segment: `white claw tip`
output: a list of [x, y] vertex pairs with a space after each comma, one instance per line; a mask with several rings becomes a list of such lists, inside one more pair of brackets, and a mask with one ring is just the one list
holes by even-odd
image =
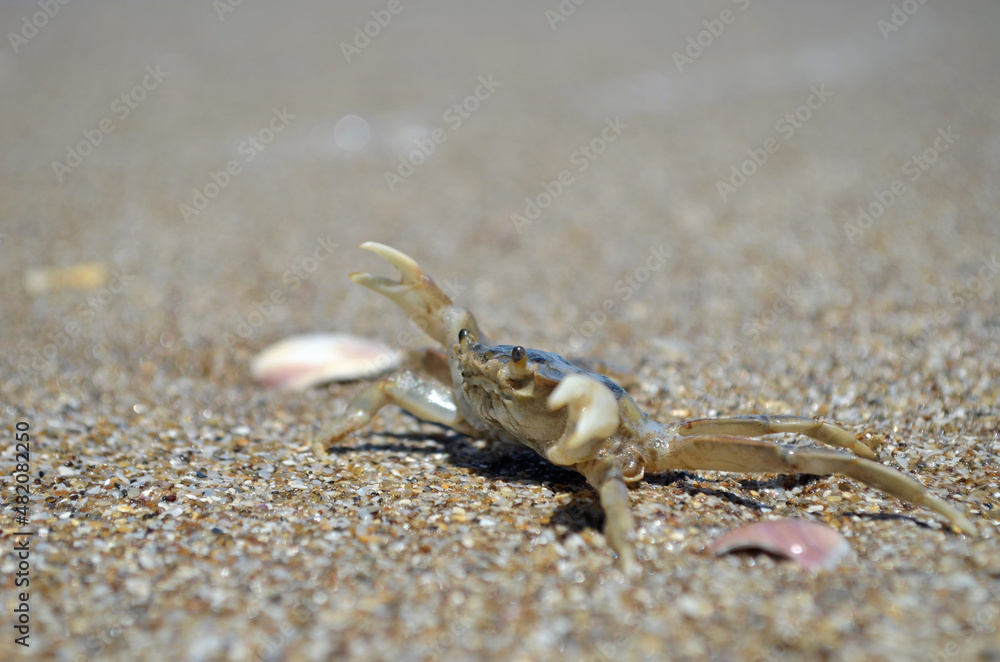
[[577, 373], [565, 377], [550, 395], [547, 404], [550, 411], [555, 411], [567, 405], [580, 416], [580, 426], [589, 432], [591, 437], [612, 435], [617, 429], [620, 422], [619, 410], [616, 397], [607, 386], [588, 376]]
[[380, 256], [394, 266], [401, 274], [404, 282], [412, 283], [419, 282], [423, 275], [423, 271], [414, 259], [398, 250], [387, 245], [372, 241], [368, 241], [361, 244], [360, 248], [370, 251]]

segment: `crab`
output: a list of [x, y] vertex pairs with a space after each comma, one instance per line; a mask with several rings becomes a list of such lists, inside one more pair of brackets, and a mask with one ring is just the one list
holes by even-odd
[[[328, 447], [366, 426], [381, 408], [394, 404], [423, 420], [441, 424], [469, 436], [528, 447], [553, 464], [580, 472], [597, 492], [605, 515], [604, 534], [626, 577], [642, 572], [636, 553], [636, 525], [629, 506], [628, 484], [641, 480], [645, 474], [679, 470], [714, 470], [727, 472], [843, 475], [940, 514], [961, 533], [976, 535], [976, 528], [959, 510], [926, 490], [917, 480], [876, 461], [875, 453], [844, 428], [817, 418], [783, 415], [752, 415], [661, 423], [649, 418], [623, 388], [606, 376], [585, 370], [557, 354], [513, 345], [492, 345], [470, 312], [454, 303], [410, 256], [381, 243], [367, 242], [359, 246], [384, 258], [402, 274], [399, 282], [362, 272], [351, 274], [351, 280], [395, 301], [426, 334], [452, 352], [448, 356], [428, 347], [418, 364], [425, 377], [406, 369], [365, 387], [312, 442], [313, 453], [325, 460]], [[844, 450], [783, 445], [750, 438], [779, 433], [795, 433]]]

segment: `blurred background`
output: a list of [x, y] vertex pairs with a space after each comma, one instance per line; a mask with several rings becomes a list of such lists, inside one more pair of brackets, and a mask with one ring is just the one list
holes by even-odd
[[[421, 343], [391, 302], [349, 282], [350, 271], [394, 272], [378, 258], [355, 247], [368, 239], [398, 247], [451, 287], [496, 340], [604, 358], [627, 372], [641, 405], [661, 417], [772, 411], [832, 416], [863, 431], [966, 440], [966, 450], [993, 454], [997, 439], [1000, 318], [997, 304], [1000, 177], [1000, 10], [994, 2], [809, 2], [741, 0], [665, 3], [520, 1], [489, 4], [398, 0], [367, 2], [38, 2], [0, 4], [0, 277], [0, 397], [5, 420], [28, 416], [45, 430], [70, 436], [43, 461], [54, 465], [98, 440], [64, 427], [67, 420], [120, 420], [122, 442], [143, 436], [141, 425], [217, 423], [222, 433], [279, 416], [287, 446], [299, 445], [354, 391], [352, 385], [287, 397], [258, 389], [249, 376], [248, 359], [291, 333], [345, 331], [407, 346]], [[856, 653], [893, 638], [940, 648], [962, 631], [901, 621], [858, 642]], [[984, 517], [998, 500], [976, 473], [966, 486]], [[721, 642], [741, 627], [722, 619], [713, 631]], [[694, 658], [735, 645], [731, 642], [692, 648]], [[754, 645], [766, 647], [781, 637], [767, 626]], [[547, 650], [541, 638], [521, 651], [527, 660]], [[580, 630], [577, 653], [596, 650]], [[616, 641], [612, 625], [600, 641]]]
[[[208, 351], [216, 368], [295, 330], [347, 330], [385, 336], [389, 305], [346, 281], [346, 272], [382, 267], [354, 247], [363, 240], [383, 241], [414, 255], [437, 278], [458, 278], [465, 302], [495, 334], [546, 347], [569, 338], [607, 297], [625, 305], [587, 340], [585, 350], [661, 337], [706, 355], [748, 338], [740, 329], [773, 306], [788, 287], [804, 288], [790, 320], [848, 309], [853, 333], [919, 333], [922, 316], [905, 314], [913, 305], [947, 306], [950, 290], [963, 285], [997, 242], [995, 173], [1000, 145], [995, 129], [996, 54], [989, 44], [995, 10], [990, 2], [964, 3], [954, 10], [875, 3], [739, 3], [611, 6], [594, 3], [515, 3], [493, 8], [436, 3], [364, 4], [105, 3], [80, 9], [68, 4], [49, 18], [33, 3], [6, 3], [2, 9], [9, 42], [0, 59], [4, 195], [1, 202], [7, 328], [31, 324], [19, 362], [86, 299], [71, 290], [33, 299], [19, 286], [27, 269], [96, 261], [129, 274], [129, 282], [46, 367], [58, 371], [101, 363], [101, 352], [119, 352], [123, 363], [151, 354], [201, 375], [190, 359]], [[662, 244], [672, 257], [627, 299], [614, 286]], [[285, 302], [218, 356], [214, 350], [277, 287]], [[904, 185], [883, 215], [852, 233], [861, 216], [896, 179]], [[321, 238], [338, 246], [323, 263], [303, 265]], [[912, 162], [937, 142], [948, 148], [923, 169]], [[983, 290], [967, 304], [962, 316], [978, 312]], [[954, 132], [954, 144], [939, 140], [939, 129]], [[606, 121], [621, 125], [604, 142]], [[312, 265], [307, 278], [284, 277]], [[886, 306], [902, 316], [881, 317]]]

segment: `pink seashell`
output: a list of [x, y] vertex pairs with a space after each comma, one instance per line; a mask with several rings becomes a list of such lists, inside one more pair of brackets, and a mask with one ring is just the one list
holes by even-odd
[[333, 381], [348, 381], [373, 377], [399, 366], [402, 360], [402, 353], [376, 341], [347, 334], [310, 334], [289, 337], [265, 349], [252, 360], [251, 369], [254, 379], [264, 385], [286, 390], [304, 390], [313, 386]]
[[855, 555], [847, 539], [835, 529], [821, 523], [800, 519], [791, 518], [758, 522], [728, 532], [710, 545], [709, 550], [717, 555], [743, 550], [759, 550], [785, 559], [789, 559], [810, 570], [824, 569], [829, 570], [843, 562], [853, 560]]

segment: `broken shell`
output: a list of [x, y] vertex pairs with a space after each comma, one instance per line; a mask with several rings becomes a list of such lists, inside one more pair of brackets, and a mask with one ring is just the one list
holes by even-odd
[[759, 550], [781, 558], [792, 560], [810, 570], [824, 569], [829, 570], [843, 562], [853, 560], [855, 555], [847, 539], [835, 529], [821, 523], [795, 518], [757, 522], [728, 532], [710, 545], [709, 550], [716, 555], [745, 550]]
[[265, 349], [252, 360], [251, 369], [254, 379], [265, 385], [287, 390], [302, 390], [331, 381], [346, 381], [371, 378], [399, 366], [402, 360], [402, 353], [376, 341], [347, 334], [309, 334], [289, 337]]

